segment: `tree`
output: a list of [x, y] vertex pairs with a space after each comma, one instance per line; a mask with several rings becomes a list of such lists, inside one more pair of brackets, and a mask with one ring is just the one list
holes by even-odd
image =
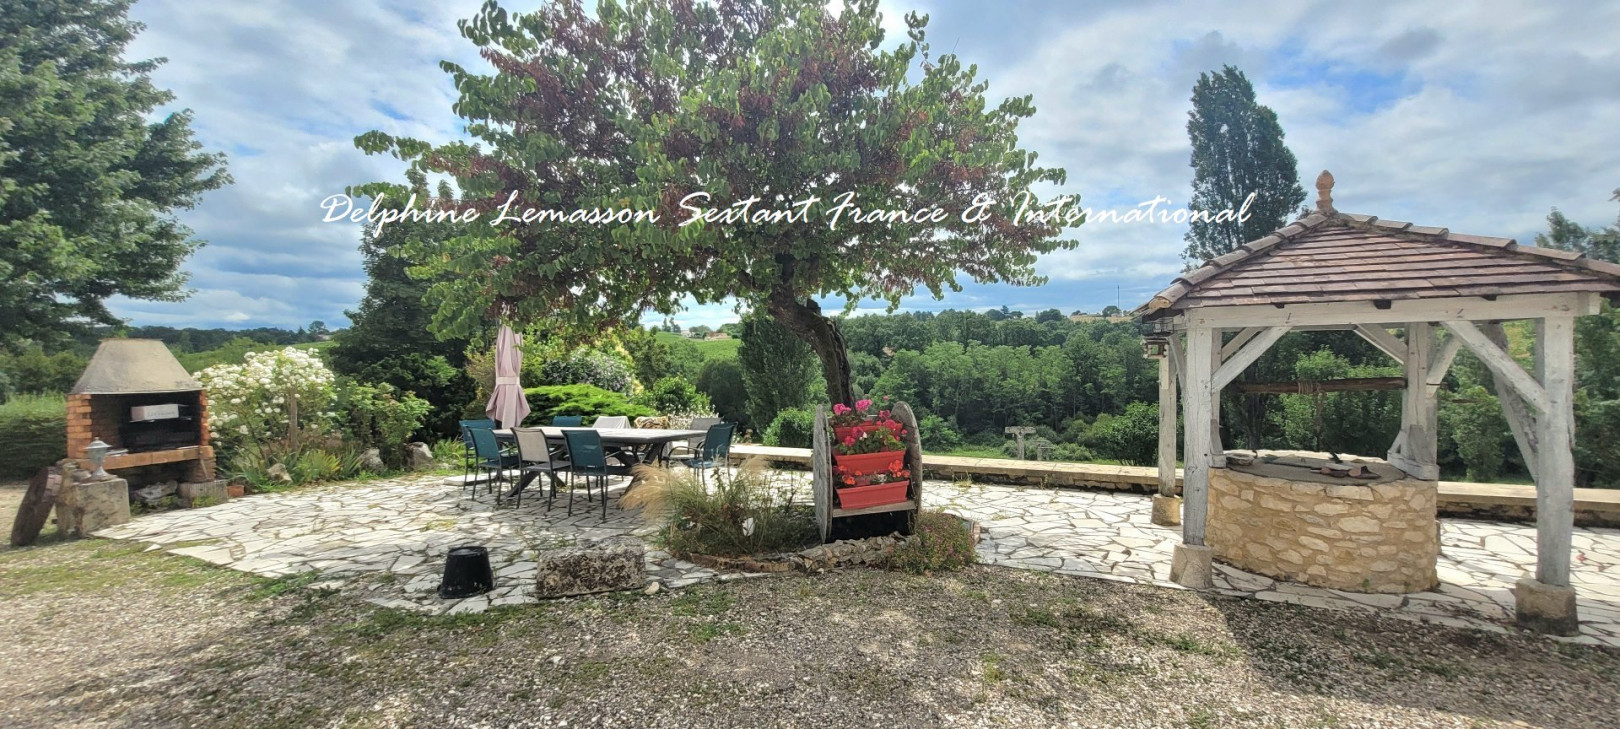
[[1035, 316], [1035, 321], [1042, 324], [1063, 322], [1066, 319], [1059, 309], [1051, 308], [1040, 312]]
[[[1620, 217], [1615, 225], [1604, 228], [1588, 228], [1569, 219], [1555, 207], [1547, 217], [1549, 231], [1535, 236], [1535, 246], [1571, 251], [1583, 254], [1593, 259], [1611, 262], [1620, 262]], [[1620, 200], [1620, 190], [1616, 190], [1612, 199]]]
[[306, 329], [307, 334], [313, 338], [317, 338], [331, 334], [330, 330], [322, 320], [315, 320], [310, 323]]
[[[1197, 266], [1281, 228], [1304, 201], [1306, 193], [1299, 183], [1296, 158], [1283, 142], [1284, 135], [1273, 110], [1256, 102], [1255, 91], [1243, 72], [1228, 65], [1222, 71], [1201, 74], [1194, 87], [1187, 128], [1192, 145], [1193, 193], [1189, 209], [1208, 212], [1211, 219], [1193, 219], [1185, 238], [1188, 244], [1183, 255], [1189, 266]], [[1256, 197], [1247, 209], [1247, 220], [1213, 219], [1220, 210], [1240, 211], [1251, 192]]]
[[93, 323], [118, 324], [104, 304], [112, 296], [164, 301], [184, 299], [186, 276], [178, 266], [201, 242], [171, 216], [174, 210], [193, 207], [202, 193], [229, 183], [222, 154], [204, 153], [193, 137], [188, 110], [149, 120], [155, 111], [174, 99], [170, 92], [154, 87], [149, 76], [164, 60], [124, 61], [122, 52], [143, 26], [127, 18], [130, 0], [0, 0], [0, 346], [15, 347], [24, 340], [56, 341]]
[[[368, 383], [391, 385], [425, 399], [433, 408], [425, 427], [444, 436], [455, 435], [463, 408], [476, 398], [475, 384], [464, 372], [467, 338], [438, 339], [428, 329], [430, 314], [422, 300], [430, 282], [410, 278], [406, 271], [410, 263], [399, 255], [412, 241], [440, 239], [454, 235], [451, 224], [411, 221], [385, 226], [380, 233], [374, 226], [367, 229], [360, 245], [367, 274], [366, 293], [357, 310], [345, 312], [353, 324], [333, 337], [337, 343], [325, 353], [334, 372]], [[441, 198], [449, 198], [449, 189], [440, 189]]]
[[1119, 317], [1123, 315], [1123, 311], [1117, 305], [1108, 305], [1102, 309], [1101, 314], [1104, 318], [1108, 318]]
[[747, 396], [747, 409], [754, 426], [759, 429], [767, 428], [782, 410], [802, 407], [810, 401], [816, 378], [816, 360], [808, 344], [793, 335], [771, 317], [761, 312], [751, 314], [742, 320], [743, 333], [737, 356], [742, 370], [742, 380]]
[[[821, 0], [734, 0], [699, 4], [684, 0], [636, 0], [599, 4], [593, 16], [576, 0], [558, 0], [531, 14], [512, 15], [492, 1], [460, 28], [496, 70], [487, 76], [444, 62], [461, 96], [454, 106], [478, 144], [455, 142], [440, 146], [370, 131], [355, 141], [367, 153], [390, 152], [420, 170], [451, 175], [460, 183], [466, 206], [486, 216], [454, 242], [417, 251], [423, 269], [448, 275], [429, 293], [439, 331], [454, 334], [499, 311], [524, 320], [554, 319], [579, 332], [601, 330], [649, 311], [670, 315], [691, 299], [703, 305], [733, 299], [771, 316], [817, 352], [832, 401], [851, 399], [850, 364], [837, 326], [822, 310], [817, 298], [878, 299], [894, 305], [921, 285], [935, 295], [958, 287], [959, 272], [981, 282], [1032, 283], [1035, 256], [1062, 246], [1055, 223], [1012, 224], [1010, 210], [1033, 183], [1063, 183], [1063, 171], [1035, 166], [1035, 155], [1017, 146], [1016, 125], [1035, 111], [1028, 96], [990, 103], [976, 70], [951, 55], [932, 57], [924, 33], [927, 17], [909, 14], [907, 41], [885, 51], [877, 0], [847, 0], [836, 14]], [[613, 225], [555, 223], [490, 225], [508, 199], [515, 211], [614, 211]], [[719, 212], [783, 213], [802, 203], [808, 218], [696, 219], [688, 206]], [[917, 211], [937, 208], [945, 215], [872, 218], [872, 210]], [[358, 194], [400, 193], [399, 186], [377, 183], [356, 189]], [[843, 194], [868, 217], [843, 207], [835, 226], [831, 216]]]

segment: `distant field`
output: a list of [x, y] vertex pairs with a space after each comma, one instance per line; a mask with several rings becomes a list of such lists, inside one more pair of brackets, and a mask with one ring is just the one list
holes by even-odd
[[659, 340], [667, 344], [674, 344], [680, 342], [687, 342], [693, 345], [705, 359], [734, 359], [737, 355], [737, 351], [741, 343], [741, 339], [709, 340], [701, 340], [688, 338], [667, 332], [659, 332], [657, 336]]
[[190, 353], [176, 353], [176, 357], [187, 371], [194, 373], [207, 367], [219, 364], [239, 364], [243, 362], [246, 354], [252, 352], [278, 351], [288, 346], [298, 349], [320, 351], [334, 346], [336, 341], [327, 341], [303, 343], [291, 345], [275, 345], [266, 344], [243, 348], [228, 345], [217, 349]]

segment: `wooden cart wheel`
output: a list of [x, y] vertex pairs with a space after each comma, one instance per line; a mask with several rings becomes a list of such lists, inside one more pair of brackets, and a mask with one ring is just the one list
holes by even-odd
[[923, 494], [923, 468], [919, 429], [915, 415], [907, 403], [899, 402], [891, 407], [891, 415], [904, 426], [908, 434], [905, 440], [906, 450], [906, 464], [911, 473], [910, 498], [916, 507], [908, 514], [907, 527], [904, 532], [909, 535], [914, 527], [916, 515], [921, 510]]
[[817, 522], [822, 543], [826, 543], [830, 537], [832, 519], [831, 515], [833, 496], [830, 464], [831, 456], [827, 415], [825, 407], [818, 404], [815, 419], [813, 433], [813, 445], [811, 458], [812, 472], [812, 490]]

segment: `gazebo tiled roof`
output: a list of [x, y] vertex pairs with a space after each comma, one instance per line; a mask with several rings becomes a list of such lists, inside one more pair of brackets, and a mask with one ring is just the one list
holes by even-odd
[[1328, 207], [1182, 275], [1135, 313], [1152, 320], [1195, 307], [1496, 296], [1527, 293], [1599, 292], [1609, 296], [1620, 294], [1620, 265], [1593, 260], [1573, 252], [1518, 244], [1515, 240], [1453, 233], [1448, 230], [1336, 211]]

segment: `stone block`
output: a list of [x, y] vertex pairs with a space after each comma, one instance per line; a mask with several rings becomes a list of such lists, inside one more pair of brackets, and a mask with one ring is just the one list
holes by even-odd
[[230, 500], [227, 483], [224, 479], [202, 482], [191, 482], [180, 484], [178, 488], [178, 498], [181, 505], [187, 508], [198, 508], [222, 504]]
[[1152, 499], [1151, 522], [1156, 525], [1165, 526], [1177, 526], [1181, 524], [1182, 502], [1181, 497], [1156, 495]]
[[1522, 578], [1515, 584], [1516, 621], [1520, 626], [1543, 633], [1562, 636], [1572, 636], [1579, 634], [1579, 629], [1575, 590], [1570, 587], [1544, 584], [1531, 578]]
[[129, 483], [123, 478], [110, 478], [105, 480], [75, 481], [59, 494], [56, 508], [59, 530], [74, 536], [86, 536], [104, 528], [131, 521]]
[[1212, 553], [1208, 546], [1181, 544], [1174, 545], [1170, 575], [1170, 579], [1178, 584], [1195, 589], [1206, 589], [1212, 587]]
[[606, 542], [599, 545], [541, 552], [537, 559], [536, 598], [543, 599], [643, 588], [645, 581], [644, 547], [638, 542]]

